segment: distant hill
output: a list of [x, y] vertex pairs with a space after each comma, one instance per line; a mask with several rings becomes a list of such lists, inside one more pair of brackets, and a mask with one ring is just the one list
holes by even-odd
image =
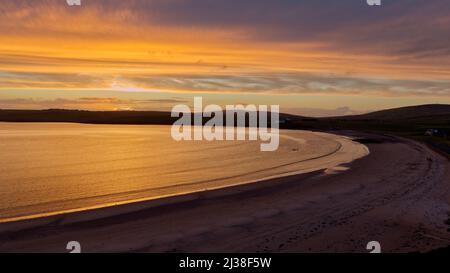
[[47, 110], [0, 110], [0, 121], [7, 122], [66, 122], [81, 123], [104, 124], [168, 124], [173, 123], [175, 119], [171, 118], [170, 113], [166, 112], [146, 111], [90, 111], [72, 110], [51, 109]]
[[367, 114], [351, 116], [339, 117], [335, 117], [339, 119], [358, 120], [391, 120], [414, 119], [422, 119], [440, 117], [450, 119], [450, 105], [446, 104], [430, 104], [426, 105], [412, 106], [390, 109], [373, 112]]
[[[339, 130], [351, 130], [399, 135], [424, 142], [450, 157], [450, 105], [435, 104], [433, 105], [423, 105], [406, 107], [384, 110], [361, 115], [326, 118], [311, 118], [284, 114], [280, 114], [280, 129], [332, 131]], [[64, 122], [98, 124], [138, 124], [171, 125], [179, 118], [172, 118], [170, 112], [141, 111], [113, 111], [101, 112], [51, 109], [49, 110], [0, 110], [0, 122]], [[427, 136], [426, 132], [430, 129], [434, 129], [440, 132], [440, 136]], [[205, 123], [209, 118], [204, 118]]]
[[[179, 117], [171, 117], [171, 112], [145, 111], [90, 111], [74, 110], [52, 109], [46, 110], [0, 110], [0, 122], [57, 122], [76, 123], [99, 124], [119, 124], [142, 125], [172, 125]], [[280, 119], [287, 119], [291, 120], [300, 118], [296, 116], [285, 114], [280, 114]], [[210, 118], [204, 118], [205, 123]], [[270, 118], [267, 123], [270, 124]]]
[[[172, 118], [170, 112], [146, 111], [92, 111], [74, 110], [51, 109], [47, 110], [0, 110], [0, 121], [5, 122], [69, 122], [82, 123], [105, 124], [171, 124], [178, 118]], [[363, 122], [390, 123], [396, 123], [402, 120], [408, 120], [423, 123], [432, 123], [445, 124], [450, 121], [450, 105], [442, 104], [430, 104], [426, 105], [412, 106], [383, 110], [361, 115], [348, 116], [324, 118], [313, 118], [298, 116], [287, 114], [280, 114], [280, 118], [291, 121], [291, 125], [297, 124], [301, 125], [305, 123], [317, 123], [320, 127], [323, 124], [334, 124], [342, 122], [359, 123]]]
[[[299, 120], [295, 120], [292, 124], [289, 124], [289, 128], [294, 129], [323, 130], [327, 131], [340, 130], [350, 130], [380, 133], [392, 135], [396, 135], [413, 139], [428, 144], [429, 146], [450, 158], [450, 105], [438, 104], [424, 105], [404, 107], [379, 111], [361, 115], [326, 118], [304, 118]], [[438, 133], [429, 136], [430, 128]]]

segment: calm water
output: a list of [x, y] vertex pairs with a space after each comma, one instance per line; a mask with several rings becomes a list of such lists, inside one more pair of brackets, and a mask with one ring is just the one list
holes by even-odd
[[318, 168], [301, 162], [328, 154], [339, 148], [339, 143], [330, 138], [306, 132], [282, 131], [279, 150], [275, 152], [260, 152], [260, 142], [243, 141], [239, 142], [174, 142], [170, 136], [170, 126], [143, 126], [60, 124], [39, 123], [32, 124], [0, 123], [0, 221], [10, 218], [34, 216], [87, 208], [206, 189], [250, 181], [294, 171]]

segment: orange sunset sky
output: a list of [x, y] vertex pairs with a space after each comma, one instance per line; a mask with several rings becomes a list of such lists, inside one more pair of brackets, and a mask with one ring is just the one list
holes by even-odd
[[450, 5], [447, 0], [402, 0], [384, 1], [382, 7], [369, 7], [364, 0], [277, 0], [126, 0], [82, 0], [81, 7], [69, 7], [64, 0], [7, 0], [0, 3], [0, 108], [17, 109], [35, 109], [56, 108], [102, 110], [169, 110], [177, 103], [193, 104], [192, 96], [203, 95], [205, 103], [230, 104], [280, 104], [282, 112], [316, 116], [343, 115], [408, 105], [431, 103], [450, 103]]

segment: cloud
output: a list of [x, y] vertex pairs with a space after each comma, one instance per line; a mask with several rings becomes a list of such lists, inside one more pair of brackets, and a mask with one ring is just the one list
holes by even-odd
[[[0, 32], [26, 32], [30, 30], [82, 35], [102, 34], [108, 36], [139, 35], [140, 39], [150, 38], [159, 32], [179, 30], [178, 35], [183, 32], [189, 34], [190, 30], [224, 33], [230, 38], [274, 42], [308, 42], [346, 51], [381, 53], [402, 53], [407, 55], [433, 51], [436, 55], [444, 48], [449, 48], [450, 42], [447, 34], [450, 29], [449, 18], [450, 7], [447, 0], [405, 0], [387, 1], [379, 8], [369, 7], [364, 0], [317, 1], [307, 0], [214, 0], [127, 0], [85, 0], [81, 8], [70, 8], [62, 0], [17, 0], [3, 3], [0, 13], [2, 17], [2, 25], [7, 25], [12, 28], [3, 28]], [[449, 56], [443, 51], [444, 57]]]
[[4, 1], [0, 7], [0, 86], [1, 90], [32, 89], [58, 90], [62, 94], [67, 89], [138, 91], [208, 92], [215, 93], [228, 92], [288, 94], [322, 94], [370, 96], [401, 96], [444, 97], [450, 95], [450, 21], [448, 0], [407, 0], [385, 1], [381, 7], [369, 7], [364, 0], [278, 0], [151, 0], [84, 0], [81, 7], [68, 7], [64, 0]]
[[133, 74], [119, 77], [107, 74], [101, 75], [95, 75], [55, 73], [9, 73], [0, 73], [0, 85], [3, 90], [27, 88], [56, 89], [62, 90], [66, 88], [81, 88], [103, 90], [112, 90], [124, 92], [152, 92], [159, 91], [184, 92], [229, 93], [278, 94], [317, 94], [384, 96], [384, 97], [395, 96], [403, 97], [408, 96], [426, 96], [445, 97], [450, 94], [450, 81], [444, 80], [429, 80], [395, 79], [380, 77], [361, 77], [349, 75], [310, 73], [287, 73], [265, 72], [235, 75], [212, 73], [207, 75], [189, 74], [161, 74], [137, 75]]
[[24, 34], [32, 32], [42, 35], [79, 35], [91, 38], [96, 36], [105, 37], [132, 36], [142, 39], [156, 39], [160, 38], [173, 39], [180, 35], [182, 39], [188, 39], [192, 33], [196, 33], [190, 40], [205, 39], [216, 35], [235, 40], [250, 40], [262, 42], [297, 42], [314, 44], [347, 52], [369, 52], [373, 54], [413, 55], [427, 53], [448, 57], [448, 52], [442, 50], [450, 47], [450, 39], [447, 35], [450, 29], [449, 18], [450, 7], [447, 0], [407, 0], [385, 1], [381, 7], [369, 7], [364, 0], [315, 1], [311, 0], [214, 0], [126, 0], [85, 0], [81, 8], [68, 7], [63, 0], [17, 0], [3, 3], [0, 11], [2, 28], [0, 34]]
[[6, 99], [0, 99], [0, 109], [72, 109], [95, 110], [161, 110], [170, 110], [174, 104], [184, 103], [188, 102], [186, 100], [174, 98], [160, 99], [124, 99], [104, 97], [83, 97], [85, 98], [69, 99], [62, 98], [50, 99], [38, 99], [28, 98]]

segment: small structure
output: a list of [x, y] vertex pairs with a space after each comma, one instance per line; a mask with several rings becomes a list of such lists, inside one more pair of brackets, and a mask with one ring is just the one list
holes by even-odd
[[425, 132], [425, 135], [430, 136], [437, 137], [448, 138], [450, 133], [444, 130], [432, 128], [431, 129], [427, 129]]
[[279, 124], [289, 124], [291, 120], [290, 118], [280, 118], [279, 120]]
[[435, 136], [435, 134], [439, 131], [436, 129], [428, 129], [425, 131], [425, 135], [430, 136]]

